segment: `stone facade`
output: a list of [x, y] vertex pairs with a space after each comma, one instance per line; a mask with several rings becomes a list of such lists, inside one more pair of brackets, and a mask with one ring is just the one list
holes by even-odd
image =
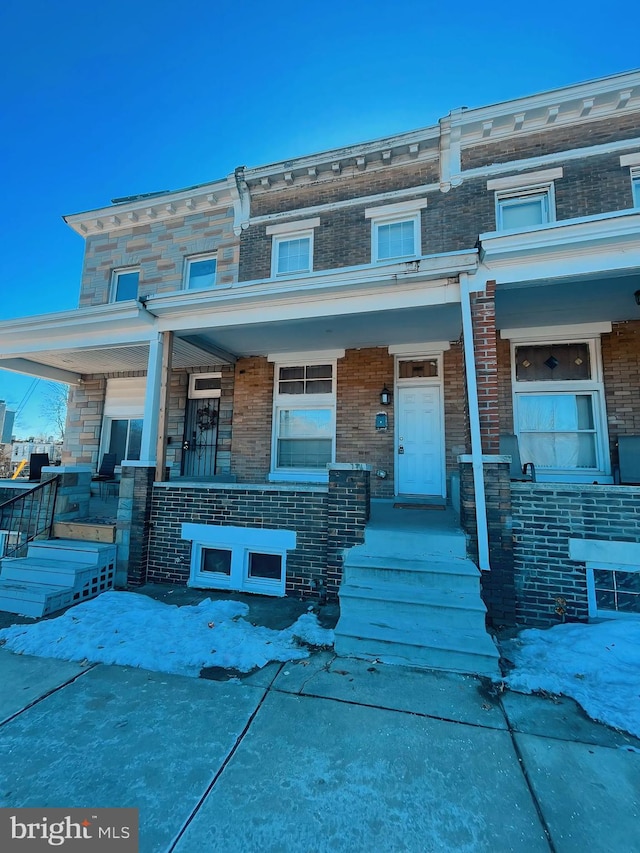
[[201, 212], [156, 223], [137, 226], [109, 233], [87, 236], [86, 241], [80, 299], [80, 307], [110, 302], [113, 270], [134, 267], [140, 269], [139, 297], [144, 298], [154, 294], [170, 293], [182, 289], [186, 257], [217, 251], [217, 282], [223, 286], [237, 281], [239, 255], [238, 240], [233, 231], [233, 209]]

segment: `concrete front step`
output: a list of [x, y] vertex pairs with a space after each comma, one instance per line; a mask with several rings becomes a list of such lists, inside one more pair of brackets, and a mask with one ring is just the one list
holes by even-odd
[[437, 555], [444, 557], [466, 558], [467, 548], [466, 538], [462, 530], [440, 531], [407, 531], [390, 529], [366, 528], [365, 533], [364, 545], [360, 547], [372, 555], [393, 557], [397, 555], [411, 553], [415, 558], [432, 557]]
[[485, 632], [486, 607], [477, 593], [446, 589], [437, 590], [412, 586], [404, 586], [398, 583], [381, 583], [374, 586], [356, 583], [344, 583], [340, 589], [341, 612], [349, 615], [343, 620], [364, 620], [368, 622], [395, 625], [410, 622], [427, 628], [440, 628], [455, 631], [472, 631]]
[[0, 610], [23, 615], [37, 617], [48, 615], [68, 606], [94, 597], [114, 587], [116, 550], [115, 545], [71, 540], [40, 540], [29, 544], [27, 558], [0, 560]]
[[338, 655], [409, 666], [484, 675], [492, 677], [501, 675], [498, 664], [499, 654], [494, 642], [486, 632], [451, 631], [447, 629], [429, 628], [407, 622], [392, 625], [374, 624], [367, 620], [347, 619], [344, 623], [342, 619], [335, 631], [335, 649]]
[[94, 564], [78, 563], [65, 564], [61, 561], [55, 561], [39, 560], [27, 557], [22, 559], [3, 559], [0, 577], [3, 580], [9, 580], [24, 583], [32, 582], [38, 584], [43, 584], [56, 587], [74, 587], [79, 574], [88, 575], [94, 568]]
[[347, 552], [344, 565], [344, 578], [347, 583], [371, 584], [391, 582], [431, 589], [453, 589], [474, 592], [479, 596], [480, 590], [480, 572], [473, 562], [465, 558], [450, 558], [444, 561], [440, 555], [420, 558], [387, 557], [369, 554], [362, 546], [356, 546]]
[[33, 557], [37, 559], [55, 560], [67, 563], [82, 563], [96, 565], [115, 560], [116, 554], [116, 548], [115, 544], [65, 539], [52, 539], [48, 540], [38, 540], [30, 543], [28, 547], [28, 557]]
[[81, 593], [77, 593], [72, 589], [38, 583], [5, 580], [0, 576], [0, 610], [25, 616], [36, 617], [46, 616], [74, 603], [81, 600]]

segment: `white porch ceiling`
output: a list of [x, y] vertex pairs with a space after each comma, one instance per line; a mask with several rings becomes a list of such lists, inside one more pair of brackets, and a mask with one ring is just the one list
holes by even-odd
[[496, 298], [496, 321], [499, 328], [524, 328], [607, 321], [616, 322], [640, 319], [640, 307], [635, 303], [634, 293], [640, 289], [640, 274], [610, 273], [606, 277], [600, 276], [549, 279], [498, 284]]
[[[360, 348], [459, 339], [461, 332], [460, 306], [454, 302], [447, 304], [389, 311], [373, 311], [349, 316], [341, 315], [295, 320], [284, 320], [252, 324], [182, 330], [175, 335], [172, 361], [175, 368], [188, 368], [220, 364], [231, 359], [215, 353], [220, 350], [234, 356], [264, 355], [273, 352], [289, 352], [341, 348]], [[5, 367], [34, 375], [46, 375], [46, 367], [81, 375], [142, 371], [147, 369], [149, 343], [139, 342], [122, 345], [28, 351], [12, 354], [11, 358], [0, 358], [0, 369]]]

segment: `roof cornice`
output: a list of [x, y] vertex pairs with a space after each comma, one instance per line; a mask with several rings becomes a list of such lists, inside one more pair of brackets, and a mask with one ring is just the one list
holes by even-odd
[[119, 202], [106, 207], [70, 215], [63, 216], [64, 221], [75, 231], [84, 237], [96, 234], [107, 234], [142, 225], [183, 216], [229, 208], [233, 205], [234, 175], [225, 179], [175, 191], [170, 191], [144, 195]]
[[640, 71], [631, 71], [601, 79], [589, 81], [509, 101], [473, 109], [460, 108], [451, 112], [448, 118], [452, 127], [459, 130], [462, 147], [466, 147], [533, 132], [548, 130], [561, 126], [582, 124], [640, 111]]

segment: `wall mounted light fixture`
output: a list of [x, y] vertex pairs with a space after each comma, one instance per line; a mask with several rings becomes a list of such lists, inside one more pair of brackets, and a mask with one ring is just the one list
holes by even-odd
[[389, 405], [391, 401], [391, 392], [387, 388], [385, 384], [380, 394], [380, 403], [383, 405]]

